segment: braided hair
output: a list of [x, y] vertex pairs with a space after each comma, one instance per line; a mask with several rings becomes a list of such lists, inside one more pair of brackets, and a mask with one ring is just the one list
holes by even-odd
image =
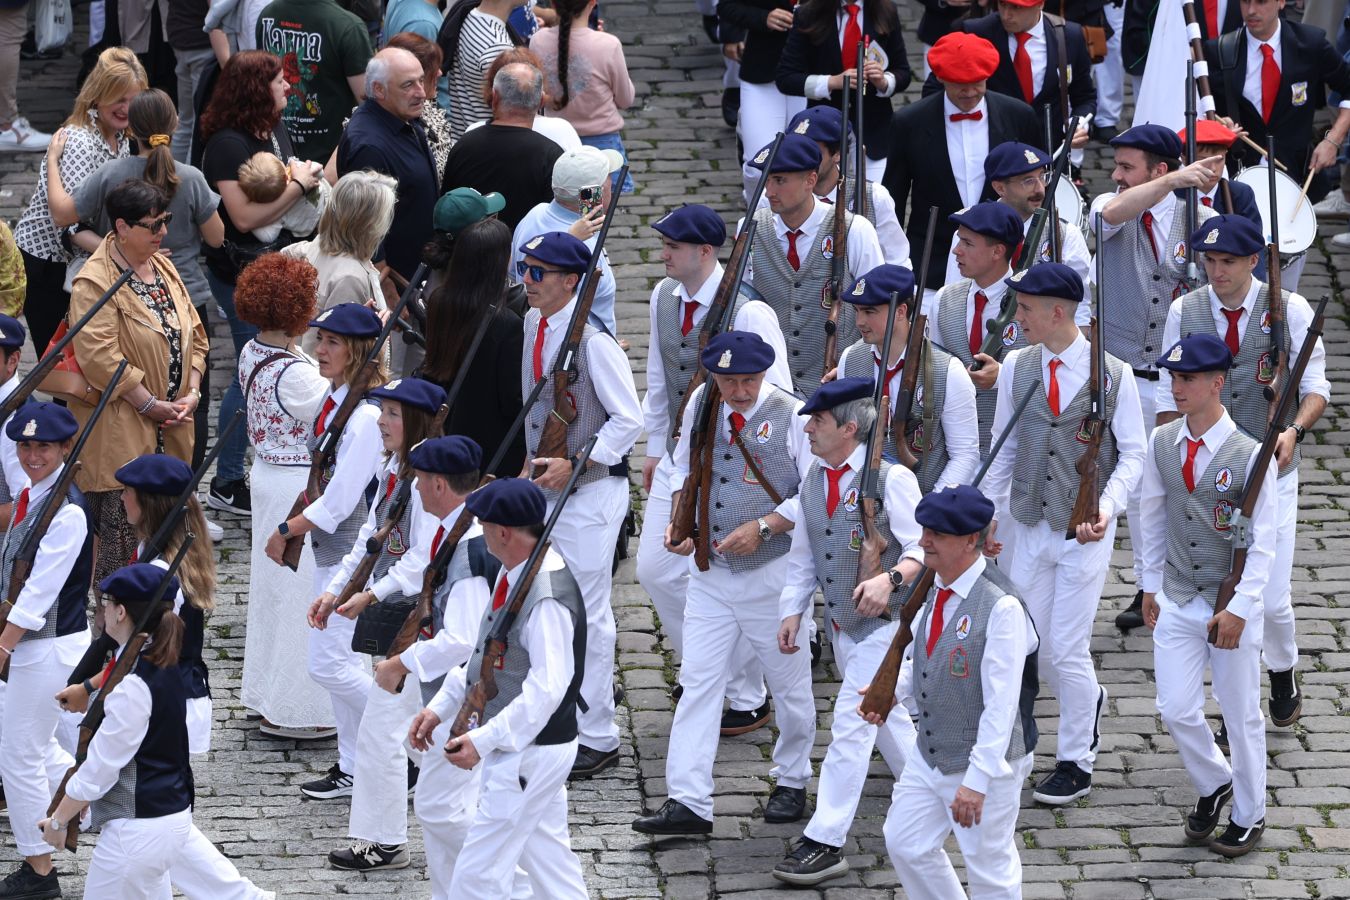
[[575, 22], [584, 15], [591, 0], [554, 0], [554, 7], [559, 16], [558, 30], [557, 77], [561, 89], [558, 97], [551, 100], [554, 110], [560, 110], [567, 106], [570, 100], [570, 90], [568, 82], [568, 73], [570, 61], [570, 33]]

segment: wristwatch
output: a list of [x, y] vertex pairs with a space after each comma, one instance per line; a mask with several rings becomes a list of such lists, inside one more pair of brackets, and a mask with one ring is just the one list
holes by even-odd
[[758, 532], [761, 542], [766, 542], [773, 537], [773, 532], [764, 518], [758, 518]]
[[49, 828], [55, 833], [59, 833], [67, 830], [67, 823], [60, 821], [53, 816], [48, 819]]
[[1296, 443], [1302, 443], [1307, 433], [1305, 428], [1297, 423], [1293, 423], [1289, 427], [1295, 431], [1296, 437]]
[[904, 587], [905, 583], [902, 573], [895, 569], [889, 569], [887, 572], [892, 588], [893, 592], [901, 590]]
[[289, 526], [287, 521], [284, 521], [277, 526], [277, 531], [281, 536], [286, 537], [289, 535], [290, 531]]

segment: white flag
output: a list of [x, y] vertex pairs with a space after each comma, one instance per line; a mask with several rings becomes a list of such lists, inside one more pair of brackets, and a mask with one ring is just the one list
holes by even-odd
[[1133, 124], [1153, 123], [1179, 131], [1185, 124], [1185, 101], [1186, 65], [1191, 56], [1181, 0], [1164, 0], [1159, 5], [1151, 37], [1146, 65], [1136, 103]]

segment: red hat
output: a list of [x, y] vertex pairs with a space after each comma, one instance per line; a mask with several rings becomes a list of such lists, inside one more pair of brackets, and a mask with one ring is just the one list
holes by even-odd
[[[1236, 133], [1217, 121], [1206, 119], [1197, 120], [1196, 139], [1197, 145], [1220, 145], [1226, 147], [1231, 146], [1237, 137]], [[1183, 145], [1187, 138], [1187, 131], [1184, 127], [1177, 132]]]
[[999, 0], [999, 2], [1015, 6], [1027, 8], [1036, 7], [1044, 5], [1044, 0]]
[[992, 43], [979, 36], [962, 32], [953, 32], [945, 35], [936, 42], [929, 51], [928, 60], [930, 67], [939, 81], [946, 83], [969, 84], [986, 80], [997, 69], [999, 61], [998, 51]]

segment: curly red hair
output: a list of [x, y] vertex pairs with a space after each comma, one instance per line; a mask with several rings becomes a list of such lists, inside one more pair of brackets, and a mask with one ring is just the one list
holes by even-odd
[[201, 117], [201, 134], [204, 142], [217, 132], [227, 128], [234, 128], [255, 135], [264, 134], [272, 130], [280, 119], [280, 112], [276, 111], [269, 84], [282, 70], [282, 61], [267, 51], [249, 50], [232, 55], [221, 70], [213, 93]]
[[237, 316], [263, 330], [280, 330], [292, 337], [305, 332], [317, 309], [318, 272], [309, 262], [280, 253], [270, 253], [260, 257], [241, 271], [237, 279], [234, 297]]

